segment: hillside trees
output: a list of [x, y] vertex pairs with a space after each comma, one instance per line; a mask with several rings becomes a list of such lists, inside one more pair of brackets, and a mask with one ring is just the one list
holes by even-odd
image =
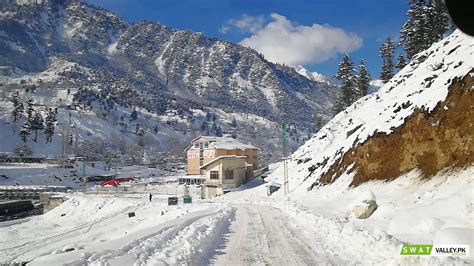
[[339, 98], [334, 105], [334, 112], [338, 113], [343, 110], [351, 104], [356, 100], [359, 94], [357, 91], [355, 70], [353, 61], [350, 58], [347, 53], [343, 57], [342, 61], [340, 62], [338, 71], [335, 77], [338, 80], [342, 82], [341, 90], [341, 94]]
[[13, 93], [11, 97], [11, 101], [13, 104], [12, 117], [13, 115], [13, 122], [16, 123], [18, 119], [20, 114], [24, 111], [24, 108], [23, 104], [19, 98], [19, 94], [16, 92], [14, 93]]
[[31, 135], [31, 126], [28, 120], [26, 120], [22, 126], [19, 133], [21, 139], [23, 143], [26, 143], [27, 141], [28, 136]]
[[57, 120], [56, 117], [56, 112], [51, 108], [50, 107], [47, 111], [46, 117], [45, 120], [45, 124], [46, 126], [44, 130], [44, 134], [46, 135], [46, 144], [50, 143], [52, 142], [52, 138], [54, 134], [55, 130], [55, 124]]
[[30, 123], [30, 129], [34, 131], [35, 133], [33, 141], [36, 142], [37, 142], [37, 138], [38, 130], [42, 130], [45, 128], [44, 125], [44, 121], [43, 117], [40, 112], [35, 112], [35, 114], [33, 118]]
[[397, 56], [397, 61], [395, 65], [395, 66], [399, 71], [404, 68], [407, 64], [407, 61], [406, 63], [405, 58], [403, 54], [399, 54], [398, 58]]
[[360, 60], [360, 61], [357, 79], [357, 84], [360, 97], [362, 97], [368, 94], [369, 82], [370, 84], [371, 78], [370, 74], [368, 71], [365, 65], [365, 63], [363, 59]]
[[33, 106], [34, 104], [34, 100], [32, 98], [28, 98], [27, 102], [26, 100], [26, 104], [25, 113], [26, 111], [27, 120], [31, 123], [33, 119], [33, 115], [34, 111], [35, 111]]
[[433, 43], [442, 39], [445, 32], [450, 29], [450, 22], [446, 7], [443, 0], [408, 0], [409, 6], [407, 13], [408, 18], [400, 31], [400, 44], [403, 45], [409, 60], [416, 54], [430, 47]]
[[393, 77], [394, 73], [393, 55], [395, 50], [395, 45], [390, 36], [389, 36], [383, 44], [381, 45], [380, 50], [380, 55], [383, 61], [382, 66], [380, 77], [384, 82], [385, 83], [387, 82]]

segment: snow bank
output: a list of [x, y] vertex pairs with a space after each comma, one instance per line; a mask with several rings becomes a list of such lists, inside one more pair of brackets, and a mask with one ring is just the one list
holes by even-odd
[[[0, 263], [18, 263], [27, 261], [33, 265], [54, 265], [67, 263], [80, 264], [102, 264], [109, 261], [113, 264], [129, 265], [131, 261], [149, 261], [155, 254], [154, 249], [177, 251], [176, 256], [167, 253], [167, 257], [175, 257], [179, 261], [186, 262], [191, 254], [201, 254], [200, 245], [208, 241], [212, 241], [213, 234], [219, 234], [219, 228], [225, 228], [232, 213], [231, 209], [219, 205], [197, 204], [185, 206], [168, 206], [165, 198], [149, 202], [146, 193], [141, 197], [125, 197], [75, 194], [68, 195], [69, 199], [59, 206], [44, 215], [32, 217], [19, 223], [9, 225], [0, 229]], [[128, 218], [128, 212], [135, 212], [135, 217]]]

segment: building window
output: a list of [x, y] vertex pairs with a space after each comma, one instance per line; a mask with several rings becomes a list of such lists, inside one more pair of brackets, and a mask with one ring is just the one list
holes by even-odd
[[194, 147], [197, 148], [199, 148], [199, 143], [195, 142], [197, 143], [194, 143]]
[[207, 142], [204, 143], [204, 148], [208, 148], [209, 147], [209, 143]]
[[219, 172], [217, 171], [210, 171], [210, 179], [219, 179]]
[[200, 166], [202, 166], [204, 163], [204, 161], [201, 156], [200, 162]]
[[233, 179], [234, 177], [234, 171], [232, 170], [225, 170], [225, 179]]
[[204, 146], [204, 145], [201, 141], [201, 143], [199, 143], [199, 147], [201, 150]]
[[200, 175], [204, 175], [204, 173], [205, 175], [204, 170], [200, 170]]

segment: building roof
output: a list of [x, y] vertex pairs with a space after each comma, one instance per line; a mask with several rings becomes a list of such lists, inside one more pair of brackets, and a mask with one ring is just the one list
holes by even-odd
[[202, 169], [215, 162], [222, 159], [232, 159], [230, 158], [237, 159], [245, 159], [248, 157], [246, 156], [230, 155], [224, 155], [216, 158], [201, 166], [200, 169]]
[[[206, 136], [200, 136], [192, 140], [192, 143], [201, 138], [206, 139], [209, 143], [209, 147], [211, 148], [228, 150], [243, 149], [259, 149], [254, 146], [250, 144], [245, 144], [233, 138], [226, 137]], [[185, 151], [192, 147], [192, 145], [187, 148], [186, 149]]]

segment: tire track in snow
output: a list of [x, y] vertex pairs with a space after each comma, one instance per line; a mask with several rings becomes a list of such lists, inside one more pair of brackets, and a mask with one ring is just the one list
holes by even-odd
[[88, 254], [79, 261], [74, 262], [73, 264], [116, 265], [122, 265], [126, 262], [129, 263], [134, 262], [134, 265], [161, 264], [159, 265], [178, 264], [189, 264], [195, 261], [207, 261], [209, 257], [213, 255], [214, 249], [208, 249], [213, 244], [209, 242], [217, 243], [216, 239], [227, 230], [229, 219], [233, 214], [233, 209], [229, 208], [225, 208], [214, 213], [197, 216], [184, 220], [184, 222], [171, 226], [166, 227], [153, 234], [137, 239], [117, 250], [106, 250], [93, 254]]
[[218, 265], [317, 265], [342, 264], [345, 262], [339, 257], [326, 252], [323, 248], [322, 240], [316, 240], [307, 238], [300, 232], [301, 228], [295, 227], [292, 220], [280, 210], [269, 206], [247, 205], [238, 205], [236, 208], [236, 218], [231, 225], [230, 232], [226, 247], [213, 258], [212, 263]]
[[[10, 263], [14, 263], [16, 261], [22, 262], [32, 260], [28, 256], [28, 251], [34, 250], [48, 246], [48, 243], [52, 243], [66, 239], [73, 238], [78, 235], [84, 234], [90, 231], [94, 227], [104, 222], [116, 220], [119, 215], [125, 214], [132, 210], [136, 209], [138, 206], [130, 206], [126, 208], [105, 217], [92, 221], [82, 224], [65, 232], [58, 233], [51, 236], [49, 236], [33, 241], [28, 241], [19, 245], [8, 247], [0, 250], [2, 252], [10, 257]], [[52, 250], [47, 251], [37, 257], [50, 254]]]

